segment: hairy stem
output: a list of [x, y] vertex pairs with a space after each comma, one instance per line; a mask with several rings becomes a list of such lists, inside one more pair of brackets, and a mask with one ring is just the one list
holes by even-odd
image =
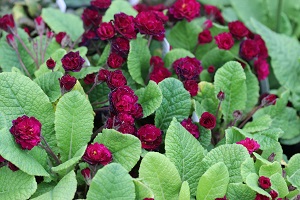
[[42, 141], [44, 142], [46, 146], [44, 146], [41, 144], [38, 145], [47, 151], [46, 152], [55, 160], [55, 161], [57, 165], [61, 164], [61, 162], [57, 156], [52, 150], [42, 135], [41, 137]]
[[263, 107], [260, 105], [254, 108], [253, 109], [248, 115], [245, 119], [238, 127], [239, 128], [243, 128], [243, 127], [249, 120], [254, 114], [255, 112], [261, 108]]

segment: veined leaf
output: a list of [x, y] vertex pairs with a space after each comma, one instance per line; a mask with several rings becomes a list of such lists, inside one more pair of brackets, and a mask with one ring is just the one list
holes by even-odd
[[132, 6], [129, 2], [121, 0], [114, 0], [106, 11], [102, 19], [103, 22], [109, 22], [109, 21], [114, 19], [114, 15], [118, 13], [122, 12], [128, 15], [131, 15], [135, 17], [137, 14], [137, 12]]
[[256, 193], [255, 191], [254, 191], [245, 184], [241, 183], [230, 183], [228, 186], [228, 190], [226, 196], [229, 199], [236, 199], [251, 200], [255, 199]]
[[270, 194], [267, 191], [263, 190], [260, 186], [259, 188], [258, 182], [259, 176], [257, 174], [253, 173], [252, 173], [248, 175], [246, 179], [246, 183], [249, 188], [250, 186], [250, 188], [258, 193], [268, 197], [271, 198]]
[[182, 184], [180, 191], [178, 200], [183, 200], [190, 199], [190, 192], [189, 183], [186, 181], [185, 180]]
[[180, 58], [183, 58], [188, 56], [189, 57], [195, 57], [191, 52], [186, 50], [187, 49], [177, 48], [176, 49], [172, 49], [172, 50], [168, 52], [164, 58], [164, 66], [170, 69], [172, 64], [173, 64], [173, 62]]
[[135, 179], [133, 181], [135, 185], [136, 200], [143, 200], [145, 198], [154, 198], [154, 195], [151, 189], [143, 183], [142, 182]]

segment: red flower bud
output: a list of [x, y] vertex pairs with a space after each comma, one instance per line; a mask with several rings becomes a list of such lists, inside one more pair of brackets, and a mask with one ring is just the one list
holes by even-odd
[[107, 82], [107, 84], [110, 89], [112, 90], [118, 87], [125, 86], [127, 83], [127, 81], [123, 74], [121, 70], [117, 70], [112, 72], [108, 75]]
[[13, 34], [8, 34], [7, 36], [6, 34], [6, 39], [8, 44], [15, 49], [17, 48], [17, 42], [16, 42]]
[[249, 154], [253, 154], [252, 153], [260, 148], [260, 145], [253, 139], [251, 139], [247, 137], [246, 139], [245, 137], [245, 139], [238, 142], [236, 142], [236, 144], [240, 144], [244, 146], [248, 150]]
[[80, 71], [85, 61], [80, 55], [78, 50], [77, 52], [70, 52], [65, 55], [64, 56], [61, 60], [62, 64], [62, 66], [66, 72], [71, 71], [76, 72]]
[[63, 39], [65, 38], [67, 34], [65, 33], [67, 32], [59, 32], [55, 37], [57, 43], [61, 44]]
[[93, 26], [97, 26], [101, 23], [102, 19], [102, 15], [97, 11], [99, 10], [93, 7], [89, 7], [84, 9], [82, 14], [81, 16], [81, 20], [82, 18], [85, 27]]
[[258, 59], [254, 61], [254, 69], [257, 75], [258, 79], [259, 80], [263, 80], [267, 78], [269, 74], [269, 66], [268, 62], [264, 59], [258, 58]]
[[234, 37], [240, 40], [241, 38], [242, 40], [242, 38], [247, 36], [249, 32], [248, 28], [245, 26], [243, 22], [239, 21], [235, 21], [228, 23], [229, 30], [230, 32], [233, 36]]
[[112, 68], [114, 69], [122, 67], [122, 64], [126, 61], [122, 58], [124, 57], [122, 57], [116, 53], [112, 52], [112, 54], [111, 52], [107, 60], [107, 65]]
[[122, 133], [126, 134], [130, 134], [135, 135], [136, 131], [136, 129], [134, 125], [132, 124], [127, 123], [124, 123], [120, 124], [117, 130]]
[[112, 22], [103, 22], [103, 24], [102, 22], [97, 30], [97, 34], [100, 38], [101, 40], [105, 40], [113, 38], [115, 34], [115, 30], [113, 25]]
[[206, 44], [212, 42], [213, 39], [211, 33], [208, 29], [207, 29], [203, 30], [203, 31], [199, 33], [198, 38], [198, 43], [201, 44]]
[[75, 77], [71, 76], [68, 74], [63, 76], [59, 79], [60, 85], [60, 86], [63, 92], [72, 90], [76, 83], [77, 79]]
[[10, 33], [11, 33], [11, 29], [15, 29], [16, 27], [15, 28], [15, 23], [12, 15], [11, 14], [7, 14], [3, 16], [0, 19], [0, 29], [2, 29], [7, 32]]
[[88, 180], [91, 179], [90, 169], [88, 167], [86, 168], [81, 170], [81, 173], [84, 178]]
[[170, 77], [172, 75], [170, 71], [167, 68], [163, 67], [163, 63], [162, 66], [154, 66], [153, 70], [150, 74], [150, 80], [151, 80], [157, 83], [157, 84], [166, 78]]
[[183, 80], [188, 80], [197, 79], [203, 68], [201, 65], [200, 61], [195, 58], [185, 57], [186, 58], [181, 58], [175, 61], [172, 65], [178, 77]]
[[200, 134], [199, 133], [199, 129], [197, 125], [193, 123], [191, 118], [187, 118], [189, 119], [184, 119], [181, 123], [182, 126], [188, 131], [197, 139], [198, 139]]
[[222, 91], [220, 91], [217, 95], [217, 99], [218, 97], [219, 101], [223, 101], [225, 98], [225, 93]]
[[275, 105], [276, 103], [277, 96], [273, 94], [270, 94], [268, 95], [262, 99], [261, 105], [264, 106]]
[[200, 15], [200, 3], [195, 0], [178, 0], [169, 8], [168, 13], [171, 17], [176, 19], [178, 20], [187, 19], [189, 22]]
[[272, 190], [268, 193], [271, 195], [272, 199], [273, 200], [274, 200], [278, 197], [278, 193], [274, 190]]
[[240, 45], [240, 48], [239, 55], [244, 59], [248, 61], [252, 60], [254, 58], [258, 55], [259, 51], [259, 47], [255, 41], [250, 39], [246, 39], [248, 40], [244, 40]]
[[220, 10], [215, 6], [211, 5], [205, 5], [204, 7], [205, 13], [208, 17], [209, 19], [214, 20], [215, 20], [221, 24], [224, 24], [225, 22]]
[[[48, 31], [47, 30], [46, 35], [48, 39], [52, 39], [54, 36], [54, 32], [50, 31]], [[57, 41], [57, 40], [56, 39], [56, 41]]]
[[269, 178], [264, 176], [260, 176], [258, 180], [259, 186], [263, 189], [267, 189], [271, 187], [271, 182]]
[[107, 9], [111, 4], [111, 0], [93, 0], [89, 3], [93, 6], [94, 6], [103, 11]]
[[114, 52], [122, 56], [123, 57], [127, 57], [127, 56], [129, 52], [130, 45], [129, 44], [129, 40], [123, 37], [119, 37], [114, 39], [113, 38], [111, 46], [112, 48], [112, 52]]
[[255, 34], [253, 38], [254, 42], [255, 41], [259, 48], [259, 52], [258, 57], [261, 58], [265, 59], [268, 58], [268, 50], [263, 39], [262, 39], [260, 35], [256, 34]]
[[39, 16], [34, 19], [36, 29], [39, 34], [43, 34], [44, 33], [45, 25], [45, 24], [41, 16]]
[[155, 67], [158, 66], [163, 67], [164, 66], [164, 62], [161, 57], [157, 56], [152, 56], [150, 60], [150, 65]]
[[121, 12], [122, 13], [115, 14], [114, 17], [114, 23], [116, 31], [126, 38], [129, 39], [135, 39], [137, 34], [137, 33], [134, 26], [134, 17]]
[[203, 23], [202, 27], [205, 31], [205, 29], [210, 29], [213, 25], [212, 21], [211, 20], [207, 20]]
[[25, 115], [21, 116], [23, 117], [18, 117], [18, 118], [12, 121], [12, 126], [10, 129], [11, 134], [14, 136], [16, 142], [20, 145], [22, 149], [26, 149], [30, 150], [35, 146], [37, 146], [40, 142], [41, 128], [41, 124], [37, 119], [33, 117], [29, 117]]
[[218, 48], [221, 49], [228, 50], [232, 48], [234, 44], [234, 41], [232, 35], [230, 33], [224, 32], [225, 33], [221, 33], [214, 37], [217, 45], [218, 45]]
[[98, 165], [96, 164], [106, 165], [112, 161], [112, 155], [108, 148], [102, 144], [100, 144], [96, 142], [96, 143], [88, 145], [88, 146], [82, 158], [84, 161], [92, 165]]
[[83, 81], [84, 81], [85, 84], [90, 85], [88, 84], [93, 84], [95, 81], [96, 74], [94, 73], [90, 74], [86, 75], [86, 76]]
[[55, 68], [56, 64], [56, 62], [51, 58], [49, 58], [46, 62], [46, 64], [48, 68], [49, 69], [53, 70]]
[[187, 80], [183, 82], [184, 86], [185, 89], [189, 92], [191, 96], [196, 96], [198, 92], [198, 85], [197, 81], [193, 80]]
[[207, 129], [211, 129], [210, 130], [214, 128], [216, 125], [216, 117], [210, 113], [208, 112], [204, 112], [201, 116], [200, 120], [199, 121], [200, 125]]
[[211, 67], [210, 65], [207, 69], [208, 73], [212, 73], [211, 74], [215, 72], [215, 67], [211, 65]]
[[108, 70], [104, 69], [100, 69], [98, 73], [98, 81], [105, 82], [107, 81], [107, 79], [111, 72]]
[[143, 117], [143, 109], [141, 105], [142, 104], [137, 103], [133, 106], [135, 107], [131, 113], [132, 115], [135, 119], [139, 119]]
[[137, 136], [140, 140], [142, 144], [142, 148], [149, 150], [153, 150], [158, 148], [161, 143], [162, 139], [162, 131], [158, 128], [155, 126], [151, 124], [147, 124], [142, 126], [141, 126], [139, 130], [137, 132]]
[[261, 194], [257, 193], [255, 199], [256, 200], [269, 200], [269, 197], [265, 196]]

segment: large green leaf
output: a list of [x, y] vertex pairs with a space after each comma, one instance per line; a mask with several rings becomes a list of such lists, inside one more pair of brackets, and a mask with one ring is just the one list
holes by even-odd
[[128, 134], [123, 134], [115, 130], [111, 129], [104, 129], [101, 134], [100, 134], [96, 137], [94, 141], [100, 143], [104, 144], [111, 152], [113, 156], [113, 162], [116, 162], [121, 164], [125, 169], [129, 171], [133, 168], [140, 158], [141, 150], [141, 144], [140, 140], [136, 137], [132, 135]]
[[189, 183], [186, 181], [185, 180], [182, 184], [180, 191], [178, 200], [183, 200], [190, 199], [190, 192]]
[[91, 106], [88, 100], [80, 92], [76, 91], [72, 91], [63, 95], [60, 99], [57, 105], [55, 115], [55, 125], [56, 137], [58, 142], [58, 146], [60, 150], [61, 159], [63, 163], [64, 162], [72, 158], [79, 149], [86, 145], [89, 141], [92, 133], [93, 127], [93, 111]]
[[[270, 175], [271, 184], [271, 188], [276, 191], [278, 192], [278, 197], [283, 198], [289, 193], [289, 192], [286, 181], [285, 180], [282, 176], [282, 172], [278, 173], [276, 173], [271, 176]], [[297, 179], [300, 184], [299, 177], [299, 175], [297, 178]], [[297, 187], [299, 187], [300, 185], [299, 183], [298, 185], [294, 185]], [[300, 173], [299, 174], [300, 176]]]
[[103, 22], [109, 22], [109, 21], [114, 19], [114, 15], [121, 12], [128, 14], [126, 15], [131, 15], [135, 17], [137, 15], [137, 11], [131, 6], [129, 2], [122, 0], [114, 0], [110, 6], [106, 11], [102, 19]]
[[77, 187], [77, 183], [76, 176], [74, 172], [75, 171], [71, 171], [59, 181], [57, 185], [50, 191], [42, 195], [35, 198], [33, 199], [36, 200], [46, 200], [44, 199], [51, 200], [55, 200], [59, 199], [70, 200], [74, 199], [74, 197]]
[[156, 83], [152, 81], [150, 81], [147, 86], [136, 91], [135, 92], [135, 93], [138, 97], [138, 104], [139, 102], [142, 106], [143, 110], [143, 116], [144, 118], [150, 115], [156, 111], [156, 109], [158, 109], [162, 102], [162, 93], [160, 89]]
[[261, 131], [265, 130], [271, 127], [272, 120], [270, 116], [268, 115], [263, 115], [254, 119], [256, 120], [251, 121], [253, 122], [248, 122], [243, 128], [244, 131], [252, 133], [254, 132]]
[[105, 166], [97, 172], [91, 183], [89, 190], [87, 194], [87, 200], [98, 200], [100, 196], [102, 200], [118, 199], [131, 200], [135, 199], [135, 187], [132, 178], [128, 173], [126, 169], [124, 169], [120, 164], [114, 163]]
[[219, 69], [218, 70], [215, 75], [215, 96], [222, 90], [225, 94], [225, 99], [222, 101], [221, 110], [225, 118], [226, 123], [231, 119], [233, 119], [232, 113], [236, 110], [243, 110], [245, 107], [247, 98], [246, 77], [244, 71], [242, 67], [238, 62], [232, 61], [228, 62]]
[[48, 97], [51, 102], [55, 102], [61, 95], [61, 91], [59, 81], [58, 79], [61, 78], [63, 74], [62, 73], [57, 71], [58, 72], [49, 72], [44, 74], [40, 76], [36, 79], [34, 80], [41, 88]]
[[259, 177], [256, 173], [252, 173], [248, 175], [246, 179], [246, 183], [248, 187], [249, 187], [253, 190], [260, 194], [261, 194], [270, 198], [271, 197], [269, 193], [261, 188], [258, 184], [258, 181]]
[[234, 60], [235, 56], [229, 51], [222, 50], [216, 47], [214, 48], [203, 55], [202, 59], [201, 59], [203, 67], [206, 69], [210, 66], [212, 65], [213, 66], [217, 69], [222, 66], [227, 62], [233, 60]]
[[19, 170], [15, 172], [11, 171], [8, 167], [3, 167], [1, 168], [0, 169], [0, 199], [3, 200], [11, 200], [28, 199], [35, 192], [37, 188], [37, 184], [35, 180], [35, 177], [27, 174], [20, 170]]
[[154, 152], [148, 152], [141, 162], [139, 173], [139, 177], [152, 189], [156, 200], [171, 200], [178, 199], [178, 195], [181, 187], [181, 181], [180, 176], [175, 166], [168, 158], [161, 154]]
[[200, 176], [199, 168], [201, 167], [200, 163], [204, 156], [204, 150], [195, 137], [190, 133], [174, 118], [169, 127], [166, 134], [165, 143], [166, 156], [174, 163], [181, 177], [181, 181], [187, 181], [189, 184], [192, 196], [196, 193], [196, 191]]
[[74, 41], [83, 34], [84, 31], [83, 27], [83, 23], [81, 19], [77, 16], [73, 14], [67, 13], [62, 13], [60, 10], [49, 7], [47, 8], [42, 9], [42, 13], [41, 15], [43, 19], [51, 29], [57, 33], [60, 32], [66, 32], [71, 38]]
[[246, 113], [247, 113], [253, 109], [253, 107], [257, 104], [259, 97], [259, 83], [257, 78], [252, 72], [249, 67], [246, 67], [245, 70], [246, 80], [247, 94], [246, 107], [244, 111]]
[[9, 128], [12, 124], [12, 120], [13, 120], [22, 115], [33, 116], [41, 122], [42, 126], [42, 134], [51, 147], [56, 147], [56, 141], [54, 133], [54, 113], [52, 104], [50, 102], [48, 97], [37, 84], [32, 81], [27, 77], [20, 74], [14, 73], [6, 73], [4, 72], [0, 74], [0, 110], [5, 116], [7, 123]]
[[175, 61], [180, 58], [183, 58], [188, 56], [189, 57], [195, 57], [191, 52], [186, 50], [187, 49], [177, 48], [176, 49], [172, 49], [172, 50], [168, 52], [164, 58], [164, 66], [168, 68], [170, 68], [174, 61]]
[[167, 39], [170, 44], [173, 48], [183, 48], [188, 50], [192, 52], [197, 44], [198, 42], [198, 35], [202, 30], [201, 26], [202, 24], [205, 20], [204, 18], [199, 18], [195, 20], [193, 20], [190, 22], [183, 20], [177, 23], [176, 24], [171, 30], [167, 36]]
[[229, 173], [230, 183], [235, 183], [240, 182], [242, 181], [241, 170], [241, 165], [248, 157], [249, 159], [249, 154], [247, 150], [242, 145], [234, 144], [226, 144], [217, 147], [210, 151], [201, 162], [201, 167], [199, 170], [201, 173], [201, 175], [204, 174], [207, 169], [214, 164], [218, 163], [219, 162], [224, 162], [227, 168]]
[[288, 165], [285, 169], [286, 173], [287, 173], [288, 179], [295, 187], [300, 187], [300, 172], [299, 168], [300, 164], [300, 154], [294, 154], [290, 159], [288, 163]]
[[256, 193], [246, 185], [242, 183], [230, 183], [228, 186], [228, 190], [226, 196], [229, 199], [236, 199], [251, 200], [255, 199]]
[[158, 84], [162, 92], [163, 96], [163, 98], [161, 106], [157, 109], [155, 117], [155, 125], [164, 131], [168, 128], [170, 123], [174, 117], [179, 121], [181, 121], [189, 116], [191, 105], [190, 95], [188, 91], [184, 89], [183, 85], [179, 80], [172, 78], [167, 78]]
[[241, 175], [244, 183], [245, 181], [246, 183], [246, 179], [249, 174], [253, 173], [257, 173], [255, 167], [254, 163], [253, 158], [250, 157], [246, 159], [241, 165]]
[[149, 63], [151, 55], [148, 47], [147, 44], [148, 40], [138, 37], [137, 39], [133, 40], [130, 41], [130, 48], [127, 61], [127, 64], [129, 72], [133, 79], [134, 80], [138, 83], [142, 85], [145, 85], [145, 80], [148, 74], [149, 66], [150, 68], [150, 63]]
[[259, 170], [259, 176], [263, 176], [270, 177], [275, 174], [278, 173], [282, 173], [282, 169], [280, 163], [278, 162], [273, 162], [272, 164], [266, 165], [261, 166]]
[[225, 196], [229, 182], [229, 174], [226, 165], [222, 162], [218, 162], [210, 167], [201, 177], [197, 188], [197, 196], [196, 194], [197, 199], [202, 200], [208, 200], [210, 199], [221, 198]]
[[154, 195], [151, 189], [143, 183], [141, 181], [134, 179], [133, 181], [135, 185], [135, 190], [136, 198], [134, 199], [139, 200], [143, 200], [145, 198], [154, 198]]

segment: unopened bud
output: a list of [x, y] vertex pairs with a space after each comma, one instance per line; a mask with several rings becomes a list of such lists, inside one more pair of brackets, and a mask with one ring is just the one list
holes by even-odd
[[268, 158], [268, 161], [273, 162], [276, 155], [274, 152], [272, 153], [271, 154]]
[[223, 101], [225, 98], [225, 93], [221, 91], [220, 91], [217, 96], [217, 98], [221, 101]]
[[45, 24], [41, 16], [39, 16], [34, 19], [35, 25], [37, 31], [41, 36], [44, 32], [45, 26]]
[[15, 50], [17, 47], [17, 43], [16, 42], [13, 34], [8, 34], [6, 37], [6, 39], [9, 45], [13, 47]]
[[53, 70], [55, 68], [56, 64], [56, 62], [51, 58], [49, 58], [46, 62], [46, 64], [48, 68], [49, 69]]
[[276, 103], [277, 96], [273, 94], [270, 94], [268, 95], [262, 99], [261, 106], [264, 106], [275, 105]]
[[239, 110], [235, 110], [233, 113], [233, 117], [234, 117], [236, 121], [241, 119], [242, 117], [242, 112]]

